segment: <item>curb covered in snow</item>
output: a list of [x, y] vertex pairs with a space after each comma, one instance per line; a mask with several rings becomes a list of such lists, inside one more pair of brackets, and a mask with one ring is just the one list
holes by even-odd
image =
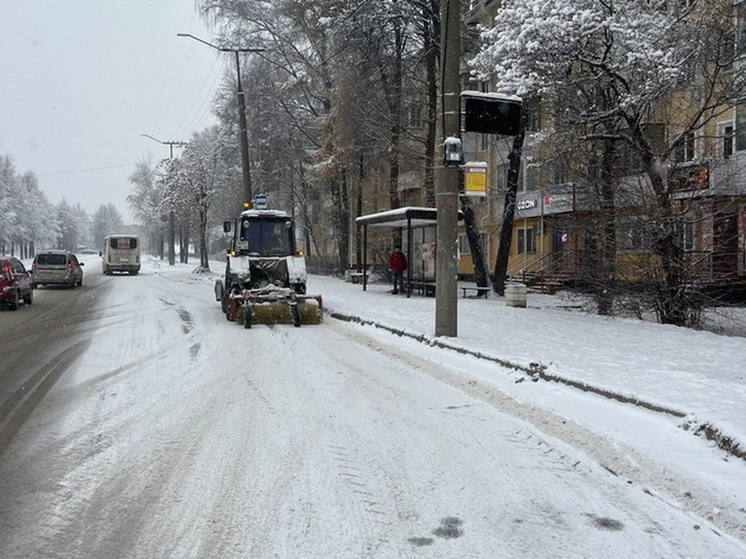
[[[678, 418], [686, 418], [688, 414], [682, 411], [648, 402], [635, 397], [621, 394], [577, 380], [570, 379], [546, 372], [546, 366], [540, 363], [532, 363], [526, 366], [457, 345], [446, 342], [440, 339], [390, 326], [371, 320], [326, 309], [325, 313], [335, 319], [346, 322], [352, 322], [365, 326], [372, 326], [387, 331], [396, 335], [409, 338], [428, 345], [454, 351], [481, 359], [491, 361], [503, 367], [524, 373], [534, 381], [543, 380], [562, 384], [614, 400]], [[733, 438], [724, 434], [716, 427], [710, 423], [706, 422], [685, 421], [679, 426], [686, 431], [690, 431], [697, 436], [704, 436], [715, 443], [717, 447], [729, 454], [746, 461], [746, 449], [742, 448]]]

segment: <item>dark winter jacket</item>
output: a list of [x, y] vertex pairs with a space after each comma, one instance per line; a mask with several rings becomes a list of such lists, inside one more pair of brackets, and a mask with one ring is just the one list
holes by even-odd
[[395, 251], [391, 253], [389, 261], [390, 267], [393, 271], [402, 271], [406, 270], [407, 266], [407, 260], [403, 252], [399, 251]]

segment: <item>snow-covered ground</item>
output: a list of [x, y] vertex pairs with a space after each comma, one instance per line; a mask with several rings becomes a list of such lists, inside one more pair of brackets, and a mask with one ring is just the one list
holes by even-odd
[[95, 257], [85, 279], [98, 310], [81, 355], [26, 423], [0, 462], [7, 508], [0, 516], [1, 557], [347, 558], [431, 557], [444, 558], [635, 557], [740, 558], [746, 556], [746, 463], [694, 431], [705, 424], [743, 450], [746, 437], [745, 339], [582, 313], [561, 296], [528, 295], [528, 308], [510, 308], [499, 298], [458, 300], [459, 334], [453, 338], [434, 338], [435, 299], [390, 294], [386, 284], [359, 285], [312, 275], [308, 293], [322, 293], [328, 317], [320, 327], [256, 327], [249, 331], [226, 321], [212, 295], [212, 283], [222, 270], [216, 262], [213, 274], [192, 274], [194, 265], [169, 265], [148, 259], [140, 276], [95, 279]]

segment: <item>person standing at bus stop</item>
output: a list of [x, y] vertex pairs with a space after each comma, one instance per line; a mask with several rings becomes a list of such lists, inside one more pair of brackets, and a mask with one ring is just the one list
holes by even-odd
[[400, 288], [404, 291], [403, 274], [407, 267], [407, 261], [406, 257], [402, 251], [400, 246], [395, 246], [393, 251], [390, 256], [389, 261], [390, 268], [393, 273], [393, 294], [397, 294]]

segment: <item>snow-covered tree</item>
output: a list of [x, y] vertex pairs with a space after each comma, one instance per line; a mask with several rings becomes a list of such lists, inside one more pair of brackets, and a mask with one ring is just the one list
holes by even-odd
[[[424, 168], [425, 183], [431, 202], [434, 151], [436, 37], [439, 6], [437, 0], [380, 1], [302, 0], [291, 2], [270, 2], [254, 0], [201, 0], [198, 4], [206, 18], [217, 25], [226, 44], [265, 47], [260, 59], [247, 57], [242, 65], [249, 115], [253, 191], [269, 194], [271, 200], [296, 213], [311, 237], [311, 259], [336, 268], [348, 263], [352, 205], [358, 212], [365, 202], [378, 209], [377, 197], [386, 192], [393, 207], [400, 205], [399, 175], [416, 167]], [[234, 94], [230, 87], [222, 95], [221, 122], [236, 129]], [[425, 112], [428, 134], [423, 134], [424, 126], [408, 127], [411, 117], [425, 97], [433, 102]], [[423, 84], [423, 77], [430, 77], [427, 88]], [[281, 205], [292, 199], [292, 208]]]
[[183, 151], [179, 168], [178, 186], [179, 196], [191, 213], [197, 217], [198, 235], [198, 246], [200, 257], [200, 270], [209, 271], [208, 231], [211, 224], [211, 206], [224, 190], [226, 184], [231, 184], [230, 178], [233, 168], [233, 164], [222, 149], [223, 144], [219, 128], [215, 126], [196, 134]]
[[92, 228], [93, 246], [103, 251], [103, 242], [105, 237], [109, 235], [121, 233], [124, 223], [121, 214], [113, 204], [107, 204], [105, 205], [100, 205], [94, 214], [92, 220]]
[[81, 226], [82, 218], [85, 213], [79, 205], [73, 207], [64, 199], [56, 206], [56, 219], [58, 230], [56, 245], [57, 249], [72, 251], [85, 239], [85, 231]]
[[[334, 151], [328, 148], [335, 137], [333, 132], [336, 121], [330, 117], [333, 105], [332, 94], [337, 82], [336, 76], [342, 64], [337, 47], [332, 40], [332, 23], [345, 3], [338, 0], [303, 0], [291, 2], [270, 2], [254, 0], [201, 0], [199, 4], [205, 17], [217, 23], [226, 44], [260, 46], [266, 49], [262, 56], [264, 63], [242, 65], [245, 75], [243, 81], [247, 96], [248, 125], [251, 148], [253, 191], [268, 194], [276, 208], [295, 211], [293, 196], [300, 198], [298, 188], [301, 183], [315, 192], [305, 198], [310, 204], [296, 206], [299, 211], [310, 213], [314, 227], [308, 230], [310, 234], [326, 229], [334, 231], [328, 244], [340, 250], [336, 239], [348, 239], [350, 222], [343, 216], [348, 207], [330, 201], [336, 197], [344, 197], [345, 186]], [[225, 124], [236, 123], [235, 111], [220, 111]], [[322, 246], [324, 254], [314, 255], [318, 258], [329, 258], [332, 252]], [[287, 199], [289, 208], [279, 205]]]
[[55, 217], [55, 209], [48, 201], [45, 194], [40, 188], [37, 177], [30, 171], [18, 177], [22, 198], [16, 212], [18, 217], [20, 234], [19, 241], [24, 249], [24, 256], [29, 257], [34, 256], [36, 248], [53, 247], [59, 232]]
[[5, 253], [7, 250], [7, 246], [12, 244], [11, 242], [17, 223], [17, 217], [13, 210], [13, 201], [16, 196], [17, 180], [15, 168], [12, 158], [8, 155], [0, 157], [0, 238], [1, 248], [0, 253]]
[[126, 197], [134, 217], [143, 227], [147, 235], [151, 251], [162, 255], [163, 249], [163, 224], [160, 205], [161, 201], [160, 193], [156, 185], [157, 178], [157, 172], [150, 158], [144, 158], [137, 162], [134, 172], [129, 176], [129, 181], [133, 186], [133, 191]]
[[[709, 121], [719, 116], [746, 93], [744, 73], [732, 71], [734, 60], [733, 2], [664, 2], [652, 0], [504, 0], [492, 27], [484, 32], [485, 46], [472, 62], [483, 76], [497, 76], [499, 91], [529, 98], [540, 98], [551, 108], [552, 124], [544, 133], [575, 139], [578, 154], [586, 154], [590, 164], [584, 169], [589, 185], [597, 189], [603, 222], [600, 226], [600, 273], [610, 282], [616, 253], [614, 220], [621, 173], [617, 165], [621, 149], [632, 151], [639, 161], [646, 187], [645, 204], [654, 234], [652, 245], [658, 268], [655, 306], [662, 323], [687, 324], [690, 318], [690, 302], [681, 284], [687, 280], [681, 249], [677, 243], [677, 219], [664, 165], [692, 132], [703, 128]], [[652, 136], [653, 123], [668, 126], [668, 141], [661, 142]]]

